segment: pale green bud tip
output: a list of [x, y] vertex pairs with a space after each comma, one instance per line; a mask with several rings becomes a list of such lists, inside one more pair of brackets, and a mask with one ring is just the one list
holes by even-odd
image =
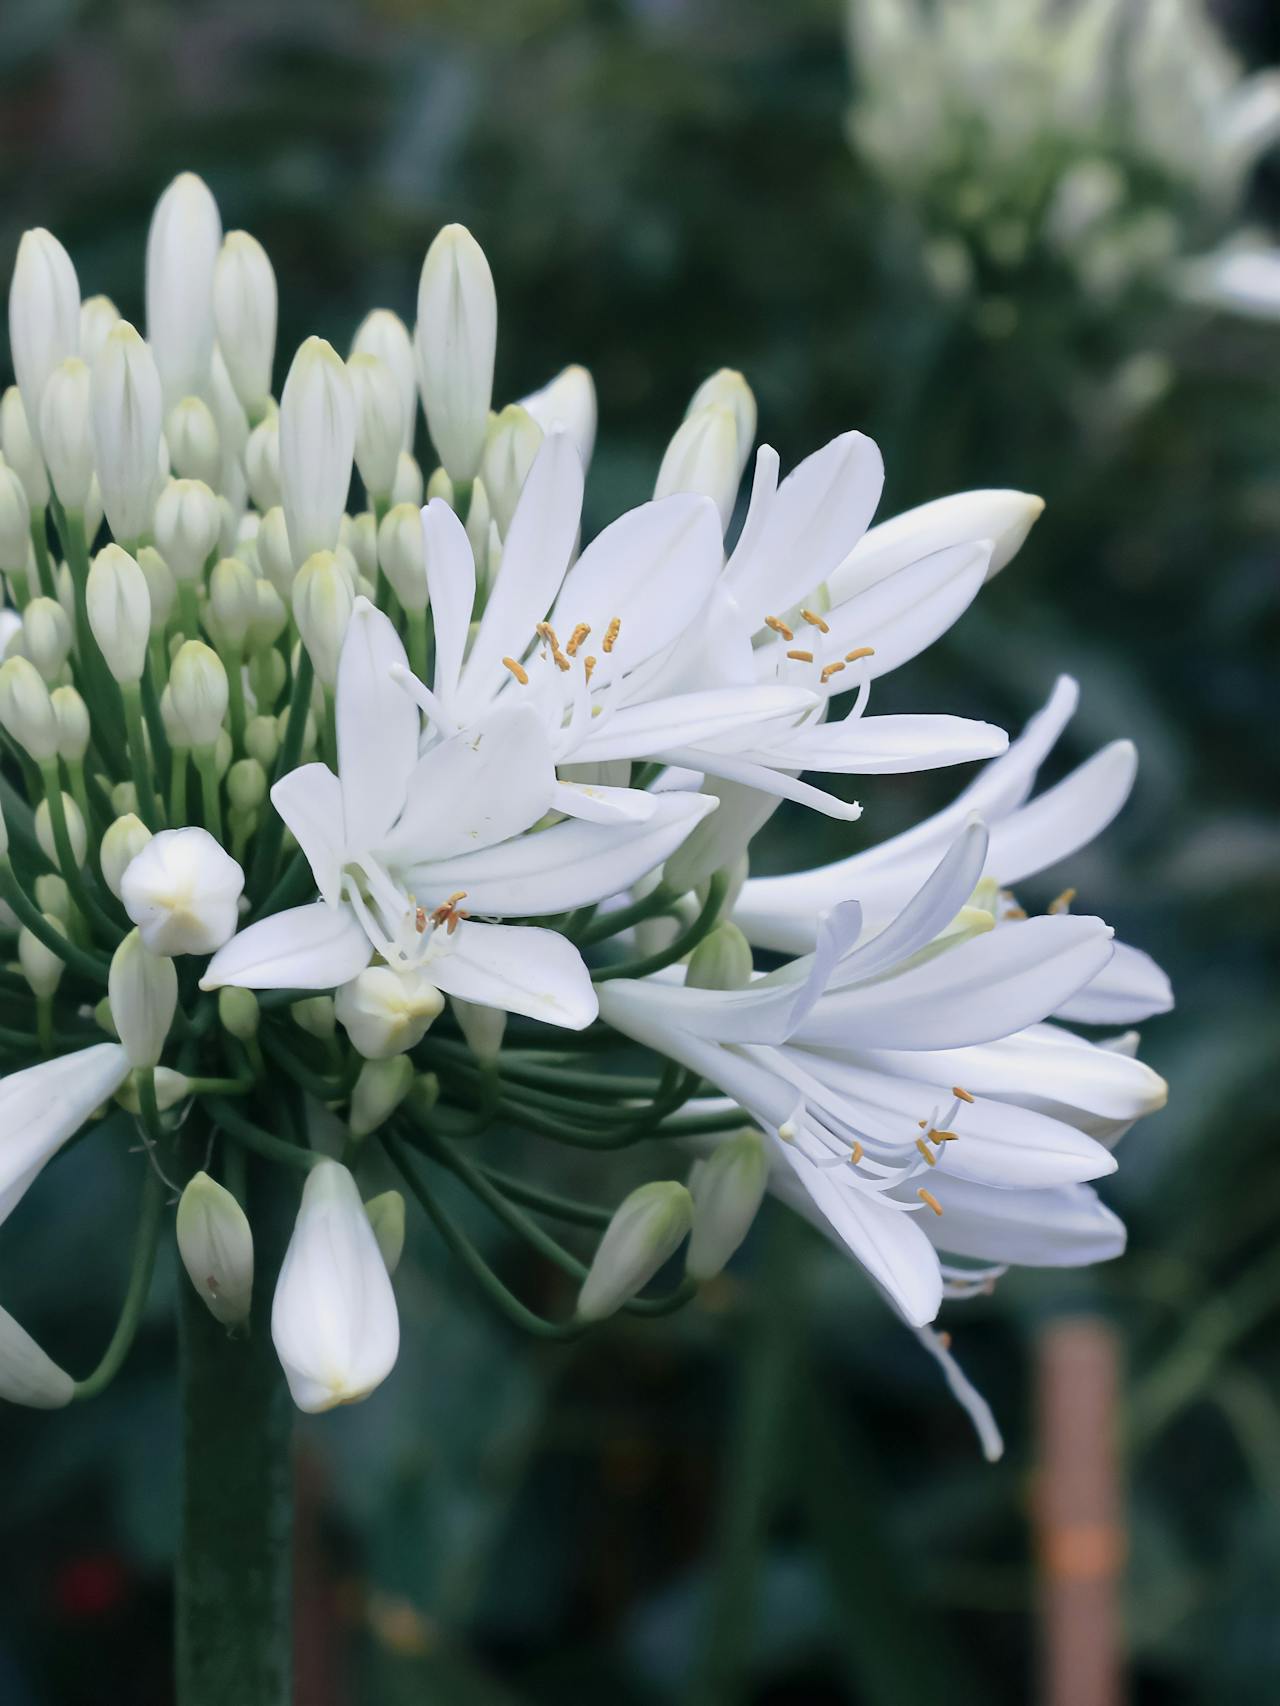
[[133, 1068], [147, 1068], [157, 1066], [174, 1017], [178, 996], [177, 974], [172, 959], [148, 951], [137, 928], [124, 938], [113, 955], [108, 976], [108, 993], [114, 1025]]
[[323, 549], [308, 557], [299, 570], [292, 587], [292, 609], [299, 633], [310, 657], [318, 680], [330, 690], [335, 686], [339, 657], [354, 606], [355, 596], [354, 580], [337, 553]]
[[[72, 856], [77, 868], [83, 868], [87, 854], [87, 832], [83, 818], [75, 802], [69, 795], [62, 793], [61, 799]], [[59, 865], [49, 800], [41, 800], [36, 810], [34, 820], [36, 837], [42, 851], [51, 864]]]
[[[59, 986], [64, 968], [64, 961], [27, 928], [23, 926], [18, 935], [18, 955], [20, 968], [33, 994], [39, 998], [51, 997]], [[59, 934], [66, 935], [61, 919], [46, 912], [44, 918]]]
[[304, 1031], [322, 1041], [333, 1038], [336, 1029], [335, 1006], [333, 998], [325, 995], [306, 998], [291, 1005], [290, 1014], [296, 1024]]
[[349, 1116], [350, 1130], [355, 1137], [362, 1138], [376, 1130], [388, 1120], [408, 1094], [414, 1077], [412, 1064], [404, 1054], [385, 1059], [365, 1061], [352, 1094]]
[[121, 899], [121, 883], [125, 870], [151, 838], [151, 833], [136, 814], [128, 813], [115, 819], [103, 834], [99, 854], [102, 876], [116, 899]]
[[402, 1256], [405, 1237], [405, 1204], [403, 1196], [397, 1190], [390, 1190], [366, 1202], [364, 1206], [389, 1275], [394, 1275]]
[[147, 579], [137, 561], [117, 545], [111, 543], [96, 555], [87, 580], [86, 601], [90, 626], [114, 679], [122, 684], [139, 682], [145, 668], [147, 644], [151, 629], [151, 603]]
[[229, 691], [226, 669], [216, 652], [199, 640], [186, 640], [179, 649], [173, 660], [168, 684], [173, 714], [187, 734], [190, 746], [197, 748], [211, 746], [216, 743], [228, 707]]
[[673, 1181], [656, 1181], [634, 1190], [616, 1210], [594, 1256], [578, 1298], [577, 1316], [586, 1322], [605, 1319], [636, 1295], [673, 1254], [690, 1231], [694, 1215], [693, 1201], [686, 1187]]
[[478, 242], [463, 226], [447, 225], [434, 240], [425, 259], [419, 285], [416, 342], [423, 402], [431, 438], [450, 477], [459, 483], [471, 480], [477, 473], [483, 448], [491, 400], [497, 324], [496, 297], [490, 267]]
[[251, 1229], [246, 1215], [233, 1195], [202, 1171], [194, 1175], [183, 1191], [176, 1214], [176, 1237], [183, 1264], [196, 1291], [217, 1320], [230, 1328], [245, 1323], [250, 1313], [254, 1268], [254, 1249]]
[[243, 1042], [251, 1040], [257, 1034], [260, 1012], [258, 1000], [251, 990], [227, 986], [218, 992], [218, 1015], [220, 1024], [230, 1035]]
[[690, 958], [686, 975], [686, 987], [716, 990], [735, 990], [745, 988], [751, 980], [753, 960], [751, 947], [741, 930], [731, 921], [722, 921], [698, 946]]
[[0, 1399], [38, 1409], [54, 1409], [67, 1405], [74, 1395], [74, 1383], [70, 1375], [56, 1365], [30, 1335], [6, 1311], [0, 1310]]
[[0, 723], [36, 763], [43, 764], [58, 755], [58, 725], [48, 688], [34, 664], [25, 657], [11, 656], [0, 667]]
[[762, 1135], [752, 1128], [719, 1143], [710, 1156], [696, 1164], [689, 1179], [694, 1208], [694, 1221], [685, 1267], [691, 1278], [703, 1282], [720, 1272], [745, 1238], [763, 1201], [769, 1173], [768, 1155]]

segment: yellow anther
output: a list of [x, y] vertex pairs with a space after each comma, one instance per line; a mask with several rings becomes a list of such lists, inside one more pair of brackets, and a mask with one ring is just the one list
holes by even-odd
[[801, 616], [805, 622], [815, 627], [824, 634], [830, 632], [829, 625], [821, 615], [806, 608], [802, 608], [800, 612]]
[[501, 661], [521, 685], [527, 685], [529, 680], [528, 674], [522, 664], [508, 656], [504, 656]]
[[849, 663], [858, 661], [861, 659], [875, 655], [875, 647], [864, 646], [856, 648], [845, 654], [845, 662]]
[[952, 1343], [952, 1335], [946, 1331], [940, 1331], [937, 1335], [937, 1341], [943, 1350], [949, 1350]]
[[602, 650], [606, 653], [612, 652], [621, 627], [621, 619], [615, 616], [608, 624], [602, 644]]
[[918, 1150], [927, 1163], [931, 1167], [936, 1165], [936, 1158], [926, 1143], [924, 1138], [917, 1138], [915, 1141]]
[[957, 1141], [959, 1134], [953, 1131], [933, 1128], [928, 1133], [929, 1140], [940, 1144], [946, 1142]]
[[793, 649], [786, 652], [787, 658], [806, 663], [812, 663], [814, 660], [813, 652], [801, 649]]
[[1004, 915], [1006, 919], [1015, 920], [1025, 920], [1029, 914], [1021, 907], [1015, 905], [1007, 909]]
[[1077, 894], [1077, 890], [1073, 887], [1068, 887], [1048, 905], [1047, 911], [1049, 915], [1059, 915], [1068, 911]]
[[765, 625], [774, 632], [778, 634], [787, 642], [791, 642], [794, 637], [793, 631], [780, 618], [771, 615], [764, 618]]
[[590, 634], [590, 626], [585, 623], [580, 623], [575, 626], [565, 649], [569, 657], [574, 657], [582, 643]]
[[927, 1128], [928, 1124], [928, 1120], [922, 1119], [918, 1121], [919, 1128], [923, 1130]]
[[937, 1215], [941, 1217], [943, 1213], [943, 1209], [934, 1195], [926, 1189], [922, 1187], [917, 1190], [917, 1197]]
[[842, 662], [836, 661], [823, 667], [820, 674], [820, 683], [824, 684], [832, 677], [845, 669], [846, 665]]
[[596, 666], [597, 660], [593, 655], [588, 655], [584, 661], [584, 668], [585, 678], [588, 683]]
[[957, 1085], [952, 1087], [952, 1092], [953, 1096], [962, 1101], [970, 1104], [974, 1104], [975, 1098], [972, 1094], [962, 1087]]
[[569, 659], [561, 650], [555, 631], [548, 622], [537, 623], [536, 631], [547, 643], [550, 648], [552, 656], [559, 670], [567, 672], [571, 667]]
[[863, 1155], [863, 1146], [859, 1141], [855, 1141], [852, 1149], [848, 1158], [849, 1164], [855, 1166], [859, 1163]]

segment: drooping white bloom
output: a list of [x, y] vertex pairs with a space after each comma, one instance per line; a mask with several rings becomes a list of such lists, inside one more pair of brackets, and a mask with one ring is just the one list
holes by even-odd
[[578, 1297], [577, 1316], [586, 1322], [606, 1319], [635, 1295], [675, 1252], [691, 1230], [695, 1207], [687, 1189], [674, 1181], [655, 1181], [633, 1190], [615, 1212], [595, 1252]]
[[472, 480], [479, 468], [491, 401], [497, 326], [496, 294], [488, 262], [475, 238], [462, 225], [452, 224], [441, 230], [429, 248], [420, 276], [415, 347], [419, 381], [428, 430], [445, 470], [456, 483]]
[[7, 1311], [0, 1309], [0, 1399], [41, 1410], [61, 1408], [71, 1401], [74, 1394], [74, 1381], [47, 1354]]
[[120, 897], [145, 946], [155, 955], [209, 954], [220, 948], [234, 934], [244, 878], [243, 870], [205, 829], [191, 827], [163, 831], [151, 837], [128, 865], [120, 880]]
[[281, 397], [279, 425], [281, 500], [295, 564], [299, 566], [315, 552], [333, 550], [338, 543], [354, 457], [356, 425], [355, 401], [345, 365], [327, 341], [313, 336], [303, 343], [293, 360]]
[[250, 1313], [254, 1270], [254, 1248], [251, 1228], [247, 1216], [233, 1195], [201, 1170], [186, 1184], [177, 1207], [175, 1228], [180, 1257], [193, 1286], [216, 1320], [231, 1328], [246, 1322]]
[[94, 359], [92, 370], [92, 425], [94, 458], [108, 524], [117, 542], [134, 542], [150, 530], [158, 483], [157, 464], [163, 425], [163, 400], [159, 373], [151, 350], [131, 325], [121, 320], [108, 334]]
[[5, 1134], [0, 1149], [0, 1222], [7, 1218], [46, 1163], [98, 1108], [115, 1094], [131, 1069], [125, 1049], [118, 1043], [106, 1042], [29, 1067], [0, 1079], [0, 1130]]
[[[12, 359], [26, 422], [38, 450], [40, 443], [40, 410], [48, 378], [61, 363], [79, 352], [80, 291], [74, 267], [61, 243], [49, 231], [39, 228], [25, 232], [19, 244], [9, 295], [9, 324]], [[9, 443], [10, 423], [6, 421], [5, 454], [24, 472]]]
[[251, 417], [260, 414], [270, 397], [277, 322], [277, 289], [273, 267], [262, 245], [246, 231], [231, 231], [223, 240], [213, 273], [212, 304], [219, 348], [238, 401]]
[[176, 177], [158, 200], [149, 229], [146, 257], [146, 305], [147, 335], [162, 382], [165, 405], [170, 408], [186, 396], [208, 396], [214, 337], [214, 275], [222, 239], [221, 219], [212, 193], [200, 178], [189, 171]]
[[346, 1168], [333, 1161], [320, 1161], [308, 1175], [297, 1220], [282, 1265], [273, 1300], [272, 1337], [295, 1403], [304, 1411], [317, 1412], [365, 1398], [391, 1373], [399, 1348], [398, 1314], [387, 1269], [354, 1180]]
[[620, 892], [665, 856], [710, 806], [695, 796], [668, 796], [644, 823], [613, 826], [565, 822], [531, 836], [522, 833], [543, 816], [556, 796], [551, 754], [540, 720], [528, 707], [504, 706], [461, 734], [431, 728], [424, 743], [417, 708], [399, 684], [406, 674], [405, 652], [389, 620], [363, 599], [358, 599], [343, 649], [336, 695], [339, 776], [320, 763], [303, 766], [274, 785], [272, 800], [309, 860], [321, 900], [260, 920], [241, 933], [211, 962], [202, 984], [335, 989], [359, 975], [376, 952], [397, 971], [420, 971], [445, 993], [574, 1028], [589, 1024], [597, 1011], [594, 991], [576, 948], [553, 930], [479, 922], [470, 912], [492, 917], [548, 915]]

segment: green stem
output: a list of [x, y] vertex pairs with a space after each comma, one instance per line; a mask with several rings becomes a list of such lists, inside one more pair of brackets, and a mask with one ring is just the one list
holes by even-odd
[[407, 613], [407, 652], [411, 669], [418, 678], [425, 681], [427, 676], [428, 662], [428, 628], [425, 610], [412, 610]]
[[80, 948], [52, 926], [31, 900], [17, 879], [7, 858], [0, 860], [0, 895], [34, 936], [62, 960], [67, 967], [98, 986], [105, 985], [108, 963], [105, 957]]
[[149, 753], [143, 722], [141, 695], [137, 684], [127, 684], [122, 687], [128, 753], [132, 778], [138, 800], [138, 812], [147, 828], [153, 832], [162, 826], [162, 819], [158, 814]]
[[203, 825], [216, 840], [221, 841], [223, 837], [220, 785], [217, 769], [216, 752], [213, 746], [195, 750], [193, 755], [201, 786]]
[[729, 878], [727, 871], [719, 871], [711, 878], [707, 900], [694, 922], [666, 948], [642, 958], [603, 968], [592, 973], [592, 980], [596, 983], [623, 978], [642, 978], [677, 962], [693, 951], [717, 924], [728, 888]]
[[[273, 781], [297, 767], [304, 737], [314, 674], [310, 659], [304, 648], [300, 652], [291, 692], [285, 733], [275, 765]], [[258, 844], [250, 879], [251, 893], [259, 894], [273, 882], [284, 829], [283, 821], [275, 810], [270, 809], [256, 839]]]
[[243, 678], [243, 658], [240, 648], [228, 645], [223, 649], [228, 683], [229, 727], [234, 755], [239, 756], [243, 753], [246, 722], [246, 711]]
[[53, 834], [58, 866], [75, 905], [88, 925], [107, 938], [114, 946], [124, 933], [91, 893], [71, 843], [57, 761], [51, 760], [41, 767], [43, 784]]
[[48, 548], [46, 511], [42, 509], [32, 513], [30, 530], [42, 595], [56, 599], [56, 585]]
[[223, 1132], [237, 1143], [270, 1161], [279, 1162], [303, 1171], [308, 1171], [324, 1157], [318, 1153], [273, 1136], [248, 1119], [238, 1109], [211, 1095], [207, 1103], [210, 1117]]
[[196, 586], [193, 581], [183, 580], [178, 583], [178, 626], [185, 640], [199, 640], [201, 636], [198, 613], [198, 599]]
[[133, 1343], [149, 1291], [158, 1241], [164, 1200], [164, 1184], [154, 1166], [147, 1160], [129, 1280], [117, 1326], [98, 1366], [88, 1377], [76, 1383], [75, 1395], [79, 1400], [95, 1397], [109, 1385], [119, 1371]]
[[660, 883], [650, 894], [626, 907], [611, 910], [597, 918], [585, 928], [577, 939], [579, 946], [587, 946], [616, 935], [638, 923], [672, 911], [681, 897]]
[[185, 748], [175, 746], [172, 750], [168, 819], [171, 826], [180, 827], [187, 823], [187, 789], [190, 752]]

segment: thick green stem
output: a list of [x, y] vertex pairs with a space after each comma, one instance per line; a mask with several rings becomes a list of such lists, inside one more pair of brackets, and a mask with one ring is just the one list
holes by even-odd
[[181, 1539], [177, 1573], [177, 1703], [184, 1706], [289, 1706], [291, 1699], [291, 1404], [270, 1337], [269, 1307], [289, 1216], [276, 1170], [260, 1166], [250, 1177], [257, 1271], [249, 1335], [233, 1338], [209, 1313], [184, 1274], [179, 1279], [179, 1317], [184, 1466]]
[[162, 819], [158, 814], [152, 776], [152, 764], [143, 722], [142, 701], [140, 690], [136, 684], [127, 684], [122, 689], [125, 718], [127, 745], [132, 778], [138, 800], [138, 814], [147, 828], [153, 832], [163, 826]]

